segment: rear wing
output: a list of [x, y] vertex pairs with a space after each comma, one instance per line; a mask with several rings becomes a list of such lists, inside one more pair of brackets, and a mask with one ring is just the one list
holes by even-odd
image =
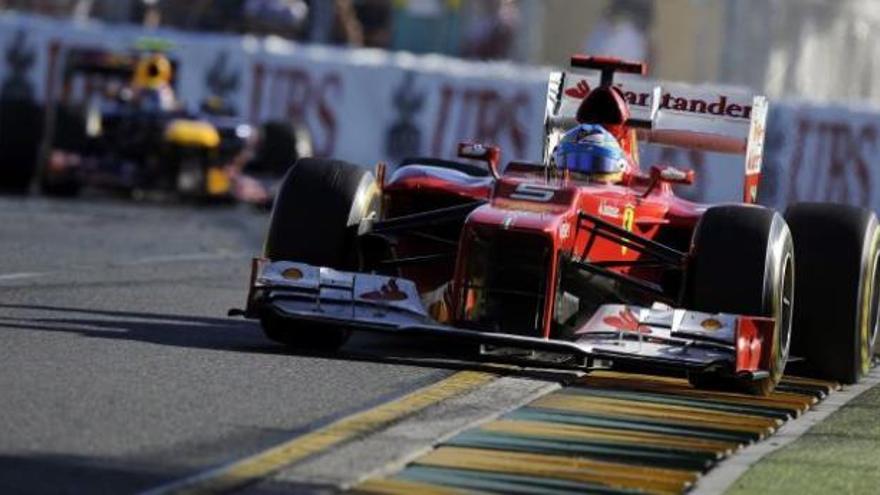
[[[745, 155], [743, 202], [755, 203], [762, 165], [765, 130], [768, 106], [766, 98], [739, 88], [700, 86], [681, 84], [659, 84], [654, 81], [638, 77], [626, 77], [613, 82], [622, 92], [630, 111], [629, 125], [636, 129], [640, 141], [689, 149]], [[548, 86], [545, 123], [544, 156], [547, 161], [562, 132], [577, 124], [575, 117], [582, 101], [594, 87], [598, 87], [603, 77], [597, 70], [551, 73]], [[620, 72], [635, 73], [630, 62], [604, 62], [611, 65], [602, 72], [621, 68]]]

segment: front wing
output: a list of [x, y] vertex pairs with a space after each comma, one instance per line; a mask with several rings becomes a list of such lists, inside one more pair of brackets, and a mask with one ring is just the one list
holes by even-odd
[[[566, 365], [586, 368], [605, 367], [611, 362], [616, 365], [662, 367], [693, 371], [717, 371], [741, 378], [754, 379], [766, 377], [771, 356], [768, 352], [773, 336], [773, 319], [726, 314], [712, 314], [657, 305], [650, 308], [618, 304], [603, 305], [590, 319], [575, 332], [575, 340], [569, 341], [465, 329], [439, 323], [430, 317], [413, 282], [405, 279], [372, 274], [345, 272], [296, 262], [255, 260], [246, 310], [232, 310], [229, 314], [257, 318], [272, 315], [294, 323], [317, 323], [343, 326], [352, 330], [378, 332], [414, 337], [425, 336], [520, 351], [535, 351], [534, 361], [541, 361], [541, 355], [569, 356]], [[291, 325], [291, 331], [309, 331], [308, 325]], [[561, 361], [553, 359], [542, 364], [556, 365]]]

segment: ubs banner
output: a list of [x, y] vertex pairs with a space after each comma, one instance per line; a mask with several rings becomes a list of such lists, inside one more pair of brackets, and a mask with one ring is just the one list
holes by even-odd
[[516, 78], [512, 67], [468, 63], [450, 59], [389, 54], [382, 52], [328, 50], [328, 57], [297, 57], [302, 48], [286, 50], [265, 51], [256, 56], [252, 67], [250, 90], [246, 104], [248, 118], [255, 121], [279, 120], [304, 123], [311, 132], [316, 154], [339, 157], [363, 164], [372, 164], [379, 160], [395, 161], [408, 156], [431, 156], [452, 157], [460, 140], [475, 140], [502, 146], [507, 159], [527, 159], [541, 157], [545, 82], [543, 72], [528, 68], [524, 77]]
[[762, 203], [781, 208], [790, 203], [798, 201], [825, 201], [846, 203], [880, 210], [880, 195], [876, 189], [880, 184], [880, 110], [858, 109], [852, 107], [819, 105], [801, 102], [785, 102], [776, 105], [768, 123], [767, 145], [772, 151], [765, 160], [765, 187], [762, 196]]
[[[282, 40], [158, 30], [147, 31], [137, 27], [71, 23], [31, 16], [0, 14], [0, 96], [10, 100], [83, 102], [100, 95], [100, 84], [87, 77], [64, 78], [65, 57], [74, 50], [91, 49], [125, 54], [144, 47], [162, 47], [177, 65], [176, 86], [179, 97], [190, 110], [196, 111], [208, 101], [222, 101], [224, 111], [258, 122], [279, 121], [302, 126], [310, 130], [317, 155], [337, 157], [370, 167], [379, 160], [393, 162], [408, 155], [453, 157], [458, 142], [468, 140], [500, 145], [506, 159], [541, 160], [548, 70], [501, 63], [476, 63], [439, 56], [418, 56], [373, 50], [296, 45]], [[780, 208], [795, 200], [838, 201], [880, 209], [880, 196], [874, 189], [880, 182], [880, 165], [876, 160], [880, 127], [880, 111], [785, 101], [771, 103], [766, 139], [764, 176], [758, 199], [763, 203]], [[698, 171], [697, 185], [681, 191], [696, 200], [737, 201], [741, 196], [743, 157], [646, 146], [642, 153], [643, 169], [654, 163], [673, 164]]]

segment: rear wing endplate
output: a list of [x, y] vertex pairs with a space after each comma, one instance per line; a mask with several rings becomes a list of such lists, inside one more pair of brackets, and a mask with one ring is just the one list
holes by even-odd
[[[637, 130], [640, 141], [675, 147], [715, 152], [745, 155], [743, 200], [748, 203], [755, 203], [763, 158], [764, 139], [768, 106], [766, 98], [740, 88], [708, 86], [695, 86], [677, 83], [660, 83], [647, 79], [629, 76], [619, 78], [614, 84], [622, 91], [631, 115], [629, 125]], [[589, 92], [600, 84], [600, 73], [596, 71], [552, 72], [549, 80], [546, 107], [544, 144], [544, 156], [547, 160], [562, 133], [577, 124], [575, 116], [580, 105]]]

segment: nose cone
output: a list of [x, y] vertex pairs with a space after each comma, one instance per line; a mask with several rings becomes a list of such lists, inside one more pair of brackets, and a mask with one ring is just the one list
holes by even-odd
[[508, 179], [501, 179], [496, 183], [491, 202], [476, 209], [468, 219], [468, 224], [483, 229], [496, 229], [543, 234], [552, 238], [556, 237], [563, 224], [568, 223], [569, 218], [577, 215], [577, 188], [568, 186], [531, 181], [526, 182]]

